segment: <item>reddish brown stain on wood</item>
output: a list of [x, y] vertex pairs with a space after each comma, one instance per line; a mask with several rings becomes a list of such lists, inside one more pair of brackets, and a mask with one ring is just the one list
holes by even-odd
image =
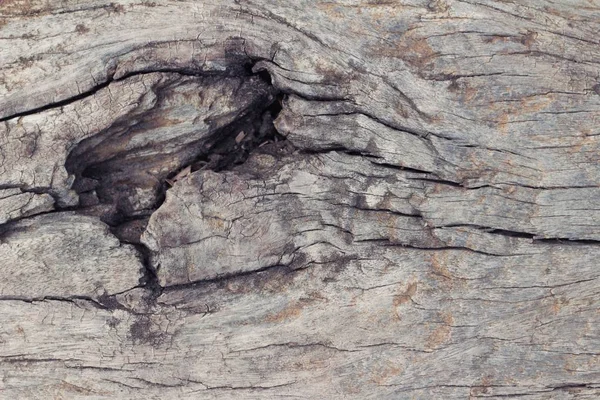
[[434, 349], [438, 348], [443, 344], [449, 341], [451, 337], [451, 325], [454, 321], [454, 319], [450, 313], [442, 315], [443, 324], [435, 328], [427, 338], [425, 344], [426, 348], [430, 349]]
[[402, 374], [405, 369], [397, 365], [390, 361], [387, 361], [384, 365], [375, 367], [370, 379], [371, 382], [380, 385], [384, 385], [394, 378]]
[[302, 314], [302, 310], [314, 302], [314, 300], [308, 299], [299, 299], [301, 300], [291, 302], [284, 308], [278, 312], [274, 314], [269, 315], [264, 318], [264, 322], [278, 323], [299, 318]]
[[410, 301], [411, 301], [412, 297], [417, 293], [418, 283], [419, 282], [413, 282], [409, 284], [408, 284], [405, 290], [403, 291], [399, 294], [395, 296], [394, 297], [393, 303], [394, 307], [395, 308]]

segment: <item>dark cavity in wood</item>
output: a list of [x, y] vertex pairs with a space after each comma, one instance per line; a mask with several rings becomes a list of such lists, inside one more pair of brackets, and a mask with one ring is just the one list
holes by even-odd
[[[256, 150], [278, 156], [291, 151], [294, 147], [276, 129], [273, 122], [281, 111], [284, 94], [273, 88], [268, 71], [252, 72], [253, 65], [249, 64], [242, 67], [246, 74], [238, 77], [242, 82], [234, 91], [239, 96], [238, 90], [247, 90], [254, 100], [247, 108], [242, 104], [233, 117], [226, 115], [209, 116], [202, 121], [208, 126], [207, 132], [188, 144], [180, 146], [174, 151], [168, 148], [172, 141], [166, 140], [162, 142], [153, 139], [148, 145], [128, 148], [130, 137], [135, 135], [139, 138], [149, 134], [145, 132], [172, 121], [159, 120], [164, 116], [159, 110], [162, 100], [168, 100], [169, 93], [180, 81], [157, 84], [153, 89], [157, 97], [156, 105], [138, 114], [131, 115], [131, 119], [117, 121], [103, 132], [81, 142], [71, 151], [66, 162], [67, 171], [75, 177], [73, 188], [79, 195], [79, 206], [73, 207], [83, 213], [97, 216], [111, 227], [111, 231], [123, 242], [141, 246], [139, 239], [147, 224], [149, 216], [163, 203], [166, 191], [178, 181], [197, 170], [228, 170], [245, 162], [249, 155]], [[207, 84], [211, 85], [233, 77], [211, 75], [198, 78], [208, 80]], [[141, 200], [136, 197], [136, 191], [145, 191]], [[111, 145], [110, 140], [120, 141], [119, 146]], [[146, 156], [144, 151], [150, 151], [154, 155]], [[205, 87], [199, 86], [201, 92]]]

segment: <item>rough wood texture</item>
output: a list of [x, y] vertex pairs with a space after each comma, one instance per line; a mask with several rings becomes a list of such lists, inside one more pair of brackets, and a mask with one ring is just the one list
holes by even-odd
[[464, 399], [468, 398], [593, 399], [600, 397], [600, 245], [600, 3], [594, 0], [553, 1], [429, 0], [381, 1], [259, 0], [179, 1], [7, 0], [0, 3], [0, 343], [0, 399], [244, 399], [299, 398], [322, 399]]

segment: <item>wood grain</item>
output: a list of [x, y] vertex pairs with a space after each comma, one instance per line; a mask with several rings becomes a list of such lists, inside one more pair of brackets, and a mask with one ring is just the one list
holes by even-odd
[[598, 286], [600, 246], [600, 4], [593, 0], [554, 1], [430, 0], [375, 1], [167, 0], [75, 1], [8, 0], [0, 3], [0, 372], [0, 399], [255, 399], [288, 398], [331, 399], [592, 399], [600, 397], [600, 291]]

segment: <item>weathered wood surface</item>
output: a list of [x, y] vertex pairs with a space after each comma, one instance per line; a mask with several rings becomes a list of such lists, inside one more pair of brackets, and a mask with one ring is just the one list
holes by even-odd
[[254, 399], [258, 398], [365, 399], [463, 399], [467, 398], [592, 399], [600, 397], [600, 19], [600, 3], [595, 0], [530, 1], [448, 0], [364, 1], [187, 1], [4, 0], [0, 8], [0, 399]]

